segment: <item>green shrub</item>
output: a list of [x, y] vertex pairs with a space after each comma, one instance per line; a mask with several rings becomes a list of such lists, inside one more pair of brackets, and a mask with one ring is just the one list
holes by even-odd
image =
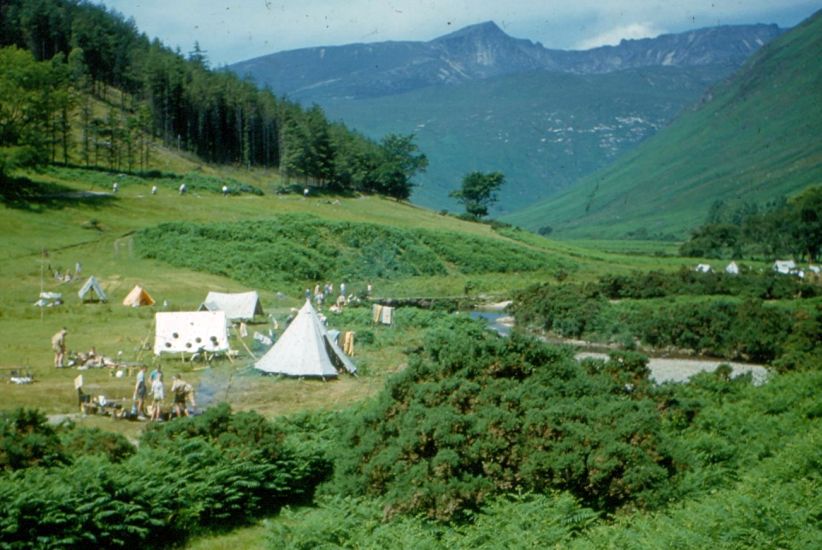
[[[295, 425], [280, 430], [255, 413], [232, 414], [227, 406], [217, 406], [198, 417], [185, 418], [149, 427], [138, 451], [119, 462], [111, 462], [105, 454], [81, 456], [69, 465], [47, 468], [29, 468], [0, 478], [0, 546], [7, 548], [74, 548], [89, 544], [111, 548], [144, 545], [152, 547], [173, 546], [198, 531], [236, 526], [276, 510], [284, 504], [301, 502], [311, 497], [315, 486], [329, 475], [330, 467], [323, 447], [305, 438], [289, 437]], [[80, 431], [70, 438], [84, 453], [87, 441], [104, 439], [98, 433]], [[294, 421], [307, 427], [311, 420]]]
[[378, 400], [352, 423], [340, 447], [333, 489], [349, 494], [384, 495], [388, 514], [421, 513], [438, 520], [451, 520], [479, 508], [491, 495], [508, 491], [566, 489], [597, 509], [612, 510], [629, 502], [645, 506], [655, 502], [654, 491], [663, 486], [671, 472], [656, 406], [652, 401], [613, 392], [614, 383], [608, 375], [588, 376], [567, 351], [515, 334], [503, 340], [474, 323], [459, 323], [448, 326], [444, 322], [430, 331], [424, 352], [411, 358], [408, 368], [390, 381]]
[[67, 463], [68, 459], [64, 452], [58, 435], [54, 427], [48, 424], [46, 416], [40, 411], [35, 409], [19, 408], [10, 411], [0, 411], [0, 469], [7, 471], [19, 470], [36, 466], [52, 466]]
[[279, 285], [332, 280], [361, 281], [381, 278], [392, 279], [416, 276], [445, 275], [453, 271], [466, 274], [539, 270], [553, 262], [549, 254], [499, 240], [423, 230], [409, 230], [375, 224], [325, 221], [309, 215], [294, 214], [281, 216], [252, 225], [245, 223], [218, 223], [214, 224], [168, 223], [138, 232], [135, 239], [136, 249], [143, 257], [161, 260], [177, 266], [228, 276], [253, 286], [274, 289]]
[[120, 434], [104, 431], [98, 428], [75, 427], [63, 435], [62, 440], [65, 451], [75, 457], [90, 455], [101, 455], [106, 457], [112, 462], [120, 462], [133, 455], [136, 449], [125, 437]]

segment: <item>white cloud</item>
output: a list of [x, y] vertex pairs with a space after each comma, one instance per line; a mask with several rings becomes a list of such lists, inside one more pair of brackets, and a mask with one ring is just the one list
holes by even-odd
[[658, 36], [665, 31], [652, 23], [642, 22], [638, 22], [620, 26], [607, 30], [596, 35], [582, 40], [576, 44], [576, 49], [584, 50], [606, 45], [617, 45], [623, 39], [638, 39]]

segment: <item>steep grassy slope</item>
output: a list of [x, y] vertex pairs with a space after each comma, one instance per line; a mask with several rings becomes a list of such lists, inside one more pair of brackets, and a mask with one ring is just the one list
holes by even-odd
[[389, 132], [414, 133], [421, 149], [430, 160], [427, 172], [415, 177], [420, 185], [413, 190], [413, 201], [429, 207], [460, 209], [447, 193], [458, 187], [463, 176], [472, 170], [501, 171], [506, 175], [506, 183], [500, 191], [495, 213], [511, 212], [557, 192], [578, 179], [606, 165], [669, 122], [684, 108], [696, 101], [710, 84], [728, 75], [731, 67], [714, 65], [702, 67], [650, 67], [596, 75], [578, 75], [539, 71], [506, 76], [445, 87], [430, 87], [402, 94], [362, 99], [329, 99], [321, 102], [330, 118], [343, 120], [348, 125], [376, 138]]
[[798, 27], [766, 46], [729, 81], [717, 87], [708, 101], [695, 111], [684, 115], [668, 128], [606, 169], [583, 180], [565, 193], [517, 213], [505, 217], [506, 221], [533, 229], [550, 225], [564, 237], [619, 237], [631, 233], [638, 234], [683, 236], [688, 230], [702, 223], [711, 204], [720, 199], [732, 204], [740, 201], [763, 202], [781, 195], [788, 195], [822, 180], [822, 67], [822, 13], [817, 13]]

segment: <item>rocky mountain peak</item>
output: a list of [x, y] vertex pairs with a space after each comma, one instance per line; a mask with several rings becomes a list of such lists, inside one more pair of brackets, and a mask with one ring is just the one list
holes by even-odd
[[444, 43], [469, 39], [470, 40], [511, 40], [511, 37], [504, 32], [494, 21], [486, 21], [481, 23], [470, 25], [450, 33], [434, 39], [430, 43]]

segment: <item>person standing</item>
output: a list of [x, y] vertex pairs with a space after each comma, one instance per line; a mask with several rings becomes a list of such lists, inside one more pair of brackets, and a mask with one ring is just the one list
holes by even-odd
[[158, 369], [157, 376], [153, 378], [151, 389], [153, 399], [151, 411], [151, 421], [159, 421], [161, 413], [162, 405], [164, 398], [164, 388], [162, 380], [162, 373]]
[[54, 366], [57, 368], [61, 368], [64, 366], [64, 362], [66, 350], [66, 338], [67, 330], [65, 326], [59, 331], [53, 335], [51, 340], [52, 348], [55, 354], [54, 361]]
[[171, 389], [173, 396], [173, 402], [174, 410], [177, 416], [189, 416], [187, 402], [190, 401], [192, 406], [196, 406], [194, 401], [193, 392], [191, 385], [183, 380], [180, 374], [175, 374], [173, 383]]
[[144, 408], [145, 397], [147, 393], [146, 378], [146, 366], [143, 364], [137, 374], [133, 399], [136, 405], [136, 412], [138, 416], [138, 419], [145, 419]]

